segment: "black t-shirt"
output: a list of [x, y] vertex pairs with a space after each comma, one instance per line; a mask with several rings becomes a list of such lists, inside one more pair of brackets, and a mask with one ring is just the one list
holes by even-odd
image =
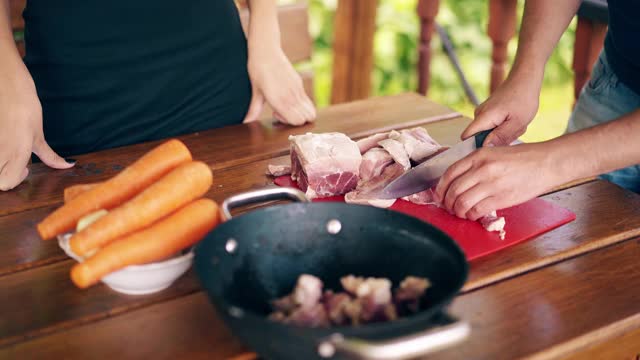
[[237, 9], [232, 0], [29, 0], [24, 12], [26, 52], [25, 62], [34, 80], [42, 106], [45, 137], [51, 146], [63, 156], [87, 152], [233, 124], [242, 122], [252, 95], [247, 70], [247, 48]]
[[607, 59], [613, 70], [620, 80], [623, 83], [640, 95], [640, 20], [637, 19], [640, 12], [640, 0], [608, 0], [609, 14], [609, 24], [608, 33], [605, 40], [605, 48]]

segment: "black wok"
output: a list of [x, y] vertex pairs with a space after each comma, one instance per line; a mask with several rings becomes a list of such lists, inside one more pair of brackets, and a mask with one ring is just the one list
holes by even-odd
[[[224, 321], [243, 342], [262, 356], [269, 359], [364, 358], [387, 359], [407, 358], [433, 352], [463, 340], [469, 333], [469, 324], [451, 319], [445, 313], [445, 308], [461, 288], [466, 280], [468, 265], [460, 248], [446, 235], [430, 225], [412, 217], [384, 209], [335, 202], [309, 203], [302, 192], [294, 189], [272, 188], [234, 196], [223, 203], [223, 211], [229, 219], [214, 230], [196, 247], [195, 268], [201, 282]], [[427, 277], [433, 285], [428, 289], [421, 312], [392, 322], [369, 324], [357, 327], [307, 328], [273, 322], [265, 318], [271, 311], [270, 301], [291, 292], [301, 273], [317, 275], [329, 289], [340, 290], [340, 277], [350, 274], [390, 278], [395, 288], [406, 275]], [[296, 200], [300, 203], [272, 206], [253, 211], [231, 219], [230, 209], [237, 206], [285, 198]]]

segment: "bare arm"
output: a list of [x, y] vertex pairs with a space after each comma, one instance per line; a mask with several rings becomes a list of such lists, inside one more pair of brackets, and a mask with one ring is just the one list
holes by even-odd
[[44, 163], [53, 168], [68, 168], [72, 166], [54, 152], [45, 141], [42, 128], [42, 114], [34, 83], [15, 46], [10, 21], [9, 0], [0, 0], [0, 110], [0, 164], [0, 191], [10, 190], [21, 183], [28, 175], [27, 165], [32, 152], [37, 154]]
[[10, 14], [9, 0], [0, 0], [0, 69], [8, 70], [11, 67], [15, 67], [20, 63], [22, 63], [16, 46], [13, 38], [13, 34], [11, 25]]
[[525, 6], [516, 55], [511, 73], [515, 74], [522, 73], [534, 73], [538, 78], [537, 80], [541, 83], [545, 65], [557, 43], [575, 15], [582, 0], [529, 0], [525, 2]]
[[302, 125], [307, 122], [314, 120], [316, 115], [315, 107], [305, 92], [302, 80], [283, 52], [281, 47], [280, 32], [277, 15], [277, 5], [275, 0], [249, 0], [249, 8], [251, 12], [248, 35], [249, 74], [252, 82], [253, 92], [252, 100], [244, 122], [258, 121], [265, 99], [274, 110], [274, 116], [281, 122], [293, 125]]
[[249, 25], [248, 40], [250, 48], [260, 46], [280, 47], [280, 31], [277, 16], [277, 5], [276, 0], [249, 0], [248, 4], [251, 16]]
[[612, 121], [557, 138], [547, 142], [556, 163], [556, 171], [563, 175], [562, 182], [598, 175], [636, 164], [640, 164], [640, 147], [638, 143], [640, 136], [640, 109]]
[[461, 138], [466, 138], [480, 131], [496, 127], [495, 131], [487, 138], [485, 144], [504, 145], [509, 144], [523, 134], [537, 112], [545, 65], [563, 33], [578, 9], [581, 0], [528, 0], [525, 4], [523, 19], [519, 37], [518, 48], [512, 69], [504, 83], [482, 104], [476, 110], [475, 119], [463, 133]]

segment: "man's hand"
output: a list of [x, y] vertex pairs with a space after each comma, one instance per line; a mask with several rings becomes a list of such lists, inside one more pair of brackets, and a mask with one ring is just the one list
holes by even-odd
[[75, 164], [68, 163], [51, 149], [44, 138], [42, 124], [42, 111], [33, 82], [25, 68], [21, 68], [15, 75], [4, 75], [0, 74], [0, 78], [7, 80], [0, 88], [0, 116], [0, 191], [10, 190], [19, 185], [28, 175], [28, 170], [27, 166], [32, 152], [36, 154], [49, 167], [60, 169], [67, 169]]
[[249, 49], [249, 60], [248, 69], [252, 85], [252, 98], [248, 112], [244, 120], [245, 123], [256, 121], [261, 113], [265, 100], [270, 104], [274, 111], [274, 117], [283, 123], [298, 126], [314, 120], [316, 116], [315, 107], [305, 92], [301, 78], [280, 48], [272, 48], [262, 47]]
[[553, 159], [553, 152], [547, 151], [545, 143], [497, 147], [485, 147], [477, 150], [468, 156], [453, 164], [442, 176], [435, 192], [436, 200], [443, 204], [444, 208], [453, 213], [458, 217], [476, 220], [494, 211], [516, 205], [529, 200], [566, 181], [561, 176], [562, 171], [556, 170], [557, 164]]
[[486, 101], [476, 108], [474, 120], [461, 135], [465, 139], [483, 130], [495, 129], [486, 139], [484, 145], [502, 146], [510, 144], [524, 133], [537, 112], [539, 104], [539, 97], [540, 89], [536, 84], [540, 84], [540, 80], [531, 80], [526, 76], [515, 76], [506, 80]]

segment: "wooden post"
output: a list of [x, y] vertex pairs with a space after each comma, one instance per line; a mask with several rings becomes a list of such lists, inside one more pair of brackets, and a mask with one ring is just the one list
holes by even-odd
[[603, 46], [604, 40], [606, 33], [607, 25], [599, 22], [593, 22], [579, 16], [576, 31], [575, 38], [573, 62], [574, 78], [574, 98], [576, 101], [583, 87], [590, 77], [591, 70]]
[[430, 78], [431, 44], [432, 35], [434, 31], [434, 26], [435, 18], [438, 12], [440, 0], [418, 0], [417, 12], [420, 19], [420, 39], [418, 47], [419, 56], [418, 63], [418, 91], [422, 94], [427, 95], [429, 86]]
[[493, 44], [492, 61], [490, 84], [490, 92], [493, 92], [501, 83], [505, 77], [507, 56], [507, 46], [510, 39], [515, 35], [516, 23], [516, 10], [517, 0], [489, 0], [489, 15], [488, 32]]
[[375, 23], [377, 7], [377, 0], [339, 0], [334, 22], [334, 53], [331, 103], [333, 104], [367, 98], [370, 94], [371, 86], [371, 75], [373, 67], [373, 39], [375, 31]]

